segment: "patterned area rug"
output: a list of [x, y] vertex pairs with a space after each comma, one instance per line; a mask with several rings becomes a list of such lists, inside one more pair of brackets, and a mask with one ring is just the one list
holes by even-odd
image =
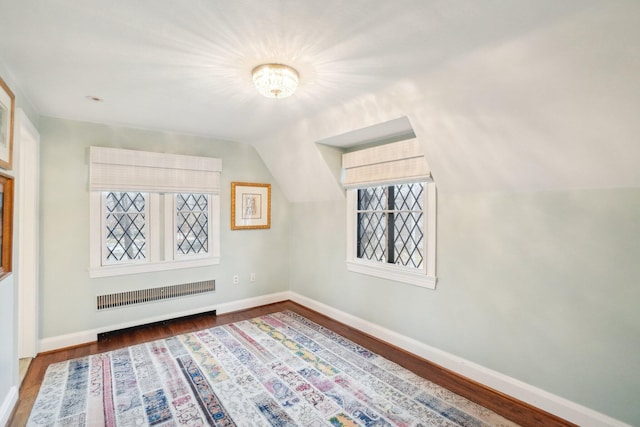
[[498, 415], [420, 377], [394, 363], [291, 311], [287, 311], [52, 365], [48, 369], [28, 422], [29, 426], [248, 426], [509, 426], [515, 425]]

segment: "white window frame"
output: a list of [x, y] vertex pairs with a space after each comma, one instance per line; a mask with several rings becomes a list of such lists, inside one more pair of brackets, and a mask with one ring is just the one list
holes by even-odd
[[152, 241], [151, 236], [157, 234], [152, 231], [157, 225], [156, 215], [150, 215], [150, 212], [157, 210], [157, 198], [146, 192], [134, 192], [145, 194], [145, 208], [144, 212], [145, 218], [145, 236], [146, 258], [130, 260], [126, 259], [117, 261], [108, 261], [108, 252], [106, 242], [106, 204], [107, 194], [110, 192], [102, 192], [100, 195], [100, 209], [102, 213], [101, 218], [102, 241], [100, 246], [101, 254], [101, 265], [105, 266], [116, 265], [126, 265], [143, 264], [149, 262], [152, 256]]
[[165, 221], [165, 236], [172, 236], [172, 239], [165, 238], [165, 259], [198, 265], [200, 260], [205, 260], [211, 258], [217, 258], [219, 262], [219, 244], [214, 244], [216, 233], [219, 234], [219, 215], [215, 216], [213, 212], [219, 212], [220, 208], [220, 199], [218, 194], [208, 194], [204, 193], [208, 198], [208, 250], [206, 253], [194, 254], [179, 254], [177, 250], [176, 215], [176, 194], [197, 194], [193, 192], [181, 192], [179, 193], [165, 194], [165, 211], [164, 215]]
[[[89, 276], [93, 278], [214, 265], [220, 263], [220, 205], [219, 198], [222, 161], [217, 158], [142, 151], [107, 147], [91, 146], [89, 152], [90, 232]], [[102, 258], [102, 249], [106, 228], [104, 224], [105, 209], [101, 202], [102, 192], [121, 191], [141, 192], [149, 194], [149, 224], [147, 261], [143, 262], [120, 262], [115, 265], [105, 265]], [[209, 218], [210, 222], [209, 249], [208, 256], [195, 258], [179, 259], [172, 253], [167, 253], [167, 248], [172, 250], [176, 237], [173, 230], [175, 193], [190, 193], [209, 194], [211, 198]]]
[[[430, 289], [435, 289], [437, 280], [436, 275], [436, 186], [432, 181], [426, 181], [424, 185], [423, 201], [424, 239], [424, 261], [421, 269], [362, 259], [357, 257], [357, 206], [357, 196], [358, 188], [350, 188], [346, 190], [347, 230], [347, 257], [346, 264], [348, 271], [364, 274], [398, 282], [405, 283]], [[387, 183], [376, 183], [370, 187], [398, 185], [397, 181]]]
[[[148, 194], [148, 231], [147, 242], [148, 248], [147, 257], [143, 260], [135, 260], [116, 263], [104, 261], [103, 254], [105, 243], [105, 209], [103, 191], [90, 191], [90, 263], [89, 274], [91, 278], [105, 277], [188, 268], [207, 266], [220, 264], [220, 194], [205, 193], [209, 195], [209, 225], [208, 229], [209, 250], [207, 254], [200, 254], [193, 256], [176, 257], [173, 250], [176, 238], [175, 227], [175, 193], [162, 193], [139, 191]], [[189, 193], [188, 190], [181, 193]]]

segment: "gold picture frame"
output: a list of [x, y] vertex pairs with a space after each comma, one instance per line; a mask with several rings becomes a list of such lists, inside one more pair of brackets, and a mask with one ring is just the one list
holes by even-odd
[[231, 182], [231, 230], [252, 229], [269, 229], [271, 220], [271, 184], [250, 183], [242, 182]]
[[13, 225], [14, 178], [0, 174], [0, 280], [4, 279], [12, 270], [12, 247]]
[[9, 171], [12, 167], [13, 141], [15, 108], [15, 97], [13, 93], [2, 78], [0, 76], [0, 167]]

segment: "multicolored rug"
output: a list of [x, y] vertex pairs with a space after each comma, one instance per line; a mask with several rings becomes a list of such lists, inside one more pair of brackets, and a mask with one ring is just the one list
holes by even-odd
[[392, 362], [293, 312], [285, 311], [223, 326], [51, 365], [48, 369], [28, 422], [29, 426], [258, 426], [511, 426], [515, 425], [500, 416], [422, 378]]

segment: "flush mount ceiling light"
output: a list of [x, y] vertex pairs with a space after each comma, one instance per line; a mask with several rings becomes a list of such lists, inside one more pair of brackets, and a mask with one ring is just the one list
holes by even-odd
[[297, 88], [299, 77], [298, 72], [294, 69], [288, 66], [280, 64], [265, 64], [255, 67], [252, 72], [253, 81], [257, 90], [265, 97], [274, 98], [284, 98], [293, 94]]

